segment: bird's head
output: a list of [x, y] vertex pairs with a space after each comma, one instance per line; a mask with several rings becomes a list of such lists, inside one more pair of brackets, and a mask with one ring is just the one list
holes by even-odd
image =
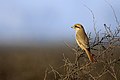
[[70, 28], [72, 28], [76, 30], [76, 31], [81, 30], [83, 30], [83, 26], [80, 24], [75, 24], [75, 25]]

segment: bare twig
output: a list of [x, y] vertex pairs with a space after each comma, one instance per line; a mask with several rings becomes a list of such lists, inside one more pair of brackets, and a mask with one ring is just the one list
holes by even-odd
[[113, 7], [107, 0], [104, 1], [111, 7], [111, 8], [113, 12], [115, 19], [116, 22], [118, 26], [120, 26], [117, 16]]
[[48, 72], [48, 67], [45, 71], [45, 73], [44, 80], [46, 80]]
[[87, 5], [83, 4], [83, 6], [84, 6], [91, 12], [93, 20], [93, 25], [95, 33], [97, 36], [96, 24], [95, 20], [95, 16], [93, 12]]
[[[97, 60], [97, 62], [95, 63], [89, 63], [87, 59], [84, 57], [82, 57], [83, 59], [83, 61], [79, 61], [81, 60], [81, 56], [84, 52], [85, 51], [77, 51], [77, 49], [76, 48], [72, 48], [68, 43], [64, 42], [67, 47], [71, 50], [74, 51], [74, 55], [72, 61], [63, 54], [63, 63], [64, 63], [60, 68], [64, 70], [63, 74], [53, 68], [54, 67], [50, 65], [50, 70], [49, 73], [46, 69], [45, 74], [44, 80], [46, 80], [47, 75], [51, 73], [53, 73], [56, 80], [60, 79], [61, 80], [80, 80], [89, 79], [98, 80], [104, 76], [105, 76], [106, 73], [110, 73], [112, 77], [116, 80], [118, 80], [118, 78], [115, 66], [117, 64], [120, 62], [120, 57], [118, 58], [114, 57], [112, 51], [117, 48], [120, 48], [120, 30], [119, 26], [114, 30], [111, 30], [110, 26], [109, 26], [106, 24], [104, 24], [105, 30], [104, 34], [100, 34], [100, 31], [97, 31], [95, 27], [95, 16], [93, 12], [90, 8], [83, 4], [91, 13], [93, 18], [94, 28], [95, 34], [96, 34], [94, 39], [92, 43], [91, 41], [91, 49], [95, 49], [96, 47], [96, 53], [95, 57]], [[117, 24], [119, 25], [119, 24], [116, 14], [111, 4], [108, 3], [111, 8], [112, 8], [115, 18]], [[102, 68], [97, 68], [96, 66], [98, 65], [102, 65]], [[91, 32], [89, 35], [89, 38], [91, 38]], [[98, 75], [94, 75], [95, 71], [97, 74]], [[97, 69], [100, 69], [100, 71], [95, 70]], [[113, 53], [116, 54], [116, 52]], [[120, 74], [119, 72], [118, 74]]]

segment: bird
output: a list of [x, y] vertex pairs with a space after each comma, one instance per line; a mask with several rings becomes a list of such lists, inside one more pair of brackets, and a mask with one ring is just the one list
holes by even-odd
[[89, 39], [85, 31], [83, 26], [80, 24], [75, 24], [75, 25], [71, 27], [71, 28], [75, 29], [76, 35], [76, 41], [79, 47], [83, 50], [84, 50], [88, 57], [91, 62], [95, 62], [94, 61], [92, 54], [90, 50]]

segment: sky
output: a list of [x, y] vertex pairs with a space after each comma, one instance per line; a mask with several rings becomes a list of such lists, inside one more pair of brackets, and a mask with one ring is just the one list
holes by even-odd
[[[90, 32], [94, 33], [93, 24], [93, 17], [89, 9], [88, 11], [88, 8], [90, 8], [94, 14], [95, 18], [96, 28], [98, 30], [102, 30], [103, 32], [103, 24], [112, 25], [110, 26], [114, 29], [115, 26], [117, 25], [115, 20], [114, 15], [111, 8], [106, 2], [106, 1], [112, 5], [114, 9], [118, 19], [119, 22], [120, 20], [120, 16], [119, 18], [120, 10], [120, 0], [95, 0], [0, 0], [0, 40], [1, 44], [2, 42], [29, 41], [37, 41], [42, 42], [55, 41], [72, 40], [74, 39], [75, 31], [70, 27], [77, 23], [81, 23], [84, 27], [86, 32]], [[85, 6], [85, 5], [88, 7], [87, 9]]]

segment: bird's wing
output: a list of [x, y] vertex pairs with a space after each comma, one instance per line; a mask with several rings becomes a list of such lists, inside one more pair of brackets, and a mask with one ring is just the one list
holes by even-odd
[[83, 31], [78, 31], [76, 34], [76, 38], [78, 43], [82, 44], [85, 48], [89, 48], [89, 40], [85, 32]]

